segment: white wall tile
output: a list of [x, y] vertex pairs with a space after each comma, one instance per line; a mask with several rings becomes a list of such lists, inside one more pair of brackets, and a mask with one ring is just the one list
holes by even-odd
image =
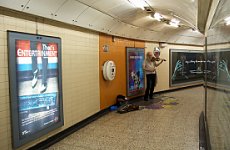
[[73, 125], [95, 113], [100, 111], [99, 80], [99, 72], [98, 68], [99, 60], [99, 34], [91, 33], [88, 30], [84, 31], [78, 31], [51, 25], [47, 24], [32, 22], [34, 21], [25, 20], [8, 16], [0, 15], [0, 105], [0, 131], [2, 139], [0, 141], [0, 145], [1, 149], [12, 149], [11, 142], [10, 106], [8, 76], [8, 61], [7, 38], [7, 30], [13, 30], [21, 32], [33, 33], [36, 34], [36, 28], [39, 34], [51, 36], [60, 37], [62, 41], [62, 71], [63, 99], [64, 119], [65, 125], [60, 129], [56, 130], [41, 138], [25, 145], [20, 149], [25, 149], [43, 140], [52, 135]]

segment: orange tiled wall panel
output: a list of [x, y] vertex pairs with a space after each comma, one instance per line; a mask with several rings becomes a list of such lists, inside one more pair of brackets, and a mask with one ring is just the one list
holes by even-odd
[[[100, 109], [104, 109], [116, 103], [116, 96], [119, 94], [126, 95], [126, 47], [139, 47], [144, 48], [145, 46], [145, 42], [132, 40], [121, 38], [113, 37], [108, 35], [102, 34], [100, 34], [99, 39], [99, 70], [100, 90]], [[116, 76], [114, 80], [112, 81], [105, 81], [103, 77], [102, 67], [103, 65], [107, 60], [112, 60], [115, 62], [116, 66]], [[109, 46], [109, 48], [108, 52], [104, 52], [103, 48], [104, 44]]]

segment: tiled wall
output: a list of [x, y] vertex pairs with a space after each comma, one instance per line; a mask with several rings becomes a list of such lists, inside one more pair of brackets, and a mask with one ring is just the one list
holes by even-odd
[[12, 149], [10, 115], [9, 83], [8, 74], [8, 66], [7, 35], [7, 30], [10, 30], [35, 34], [37, 29], [38, 34], [60, 37], [62, 40], [62, 78], [63, 92], [64, 126], [35, 141], [21, 147], [21, 149], [25, 149], [63, 130], [94, 114], [100, 110], [99, 81], [99, 35], [91, 31], [82, 29], [74, 28], [69, 29], [65, 26], [61, 24], [47, 20], [40, 21], [36, 23], [34, 18], [30, 16], [23, 16], [23, 19], [18, 19], [21, 17], [14, 17], [19, 14], [8, 13], [0, 10], [0, 149], [4, 150], [8, 150]]

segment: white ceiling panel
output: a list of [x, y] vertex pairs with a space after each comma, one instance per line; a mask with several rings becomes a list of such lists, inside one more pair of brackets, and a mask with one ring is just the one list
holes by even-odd
[[90, 6], [96, 2], [97, 1], [99, 0], [75, 0], [77, 1]]
[[186, 22], [195, 26], [197, 25], [197, 13], [198, 11], [197, 0], [160, 0], [148, 0], [149, 4], [158, 12], [162, 13], [164, 15], [170, 15], [182, 20], [182, 21]]
[[130, 15], [130, 18], [124, 19], [123, 18], [124, 22], [140, 27], [140, 26], [143, 27], [149, 28], [146, 26], [149, 24], [153, 25], [149, 27], [151, 27], [157, 24], [158, 24], [160, 23], [149, 16], [143, 15], [141, 16], [143, 17], [137, 16], [136, 17], [134, 16], [131, 17]]
[[54, 18], [60, 21], [71, 23], [77, 22], [77, 21], [78, 16], [80, 16], [82, 12], [88, 8], [89, 7], [75, 0], [69, 0], [63, 4], [56, 12], [56, 16], [54, 16]]
[[[94, 7], [95, 8], [104, 12], [109, 13], [111, 9], [121, 9], [120, 7], [128, 3], [127, 2], [126, 0], [98, 0], [96, 1], [95, 1], [91, 4], [88, 3], [89, 5]], [[127, 8], [127, 7], [128, 6], [124, 7]], [[111, 12], [110, 14], [112, 14]]]
[[192, 37], [182, 36], [178, 36], [177, 40], [172, 42], [174, 43], [178, 43], [187, 44], [191, 44], [202, 45], [204, 42], [204, 37], [203, 39]]
[[106, 31], [107, 30], [109, 32], [111, 32], [111, 28], [112, 30], [113, 26], [116, 26], [116, 24], [119, 24], [116, 20], [109, 16], [103, 14], [101, 15], [99, 16], [101, 17], [96, 18], [93, 20], [92, 20], [90, 24], [93, 26], [95, 26], [101, 28], [101, 29]]
[[118, 35], [126, 37], [127, 33], [126, 31], [127, 25], [124, 23], [119, 23], [119, 26], [111, 31], [114, 33], [117, 33]]
[[[159, 23], [155, 21], [155, 22], [145, 18], [150, 14], [138, 8], [133, 7], [128, 1], [129, 0], [117, 0], [115, 4], [114, 1], [99, 0], [92, 3], [90, 4], [92, 7], [101, 11], [108, 13], [116, 18], [128, 24], [129, 24], [140, 27], [144, 27], [144, 29], [146, 29], [158, 31], [164, 31], [168, 29], [169, 30], [175, 30], [168, 25], [164, 25], [164, 23]], [[197, 1], [195, 0], [174, 0], [173, 2], [170, 0], [163, 1], [157, 0], [149, 0], [147, 1], [151, 6], [152, 8], [158, 11], [164, 13], [162, 14], [164, 17], [171, 18], [176, 18], [180, 20], [181, 22], [189, 27], [196, 27], [197, 19]]]
[[[167, 18], [176, 18], [180, 19], [183, 23], [189, 26], [195, 27], [197, 23], [197, 0], [163, 0], [165, 1], [159, 0], [146, 0], [150, 7], [158, 12], [162, 13], [163, 16]], [[132, 20], [136, 20], [148, 14], [147, 13], [139, 8], [134, 7], [128, 0], [109, 0], [111, 1], [105, 0], [100, 0], [92, 2], [91, 3], [86, 0], [85, 0], [81, 2], [83, 2], [87, 4], [88, 5], [92, 6], [92, 8], [97, 9], [103, 12], [108, 13], [112, 16], [119, 18], [122, 21], [127, 22], [131, 22]]]
[[217, 26], [223, 26], [224, 24], [224, 19], [228, 17], [230, 17], [230, 1], [228, 0], [220, 0], [220, 1], [217, 7], [216, 12], [212, 20], [211, 24], [211, 28], [213, 28]]
[[118, 35], [119, 34], [120, 35], [121, 34], [121, 30], [125, 28], [125, 24], [120, 22], [121, 21], [117, 21], [117, 23], [113, 25], [110, 29], [113, 34]]
[[[196, 34], [192, 32], [184, 32], [186, 30], [197, 27], [197, 15], [198, 11], [197, 4], [197, 0], [141, 0], [147, 2], [150, 8], [160, 13], [167, 19], [176, 18], [181, 21], [182, 27], [176, 28], [171, 27], [165, 22], [159, 22], [149, 16], [153, 12], [148, 12], [133, 5], [127, 0], [0, 0], [0, 6], [13, 9], [40, 16], [56, 20], [94, 30], [114, 35], [138, 39], [156, 41], [171, 41], [178, 42], [178, 37], [187, 37], [185, 41], [188, 42], [187, 38], [191, 40], [190, 44], [194, 42], [194, 38], [201, 38], [200, 33]], [[227, 6], [221, 7], [228, 11]], [[180, 43], [184, 38], [179, 38]], [[225, 13], [224, 9], [221, 13], [221, 15]]]
[[25, 9], [24, 10], [25, 12], [41, 16], [49, 18], [54, 18], [52, 17], [56, 15], [56, 13], [61, 6], [65, 4], [68, 0], [30, 0]]
[[135, 37], [136, 35], [140, 34], [138, 29], [136, 27], [129, 25], [126, 26], [127, 35], [131, 37]]
[[166, 24], [161, 22], [149, 20], [150, 21], [147, 21], [143, 22], [140, 26], [139, 24], [140, 27], [144, 26], [145, 28], [143, 29], [148, 29], [146, 30], [161, 32], [165, 30], [165, 29], [169, 29], [169, 27], [167, 26], [170, 26]]
[[191, 30], [192, 29], [183, 29], [179, 28], [176, 30], [171, 30], [164, 32], [166, 33], [174, 35], [175, 34], [182, 36], [195, 37], [200, 38], [205, 36], [199, 32]]
[[25, 8], [26, 4], [30, 1], [28, 0], [0, 0], [0, 6], [7, 7], [8, 8], [17, 10], [21, 11]]
[[125, 18], [123, 19], [128, 18], [130, 17], [128, 16], [137, 16], [141, 13], [142, 14], [146, 12], [140, 9], [138, 9], [131, 5], [125, 0], [122, 1], [125, 3], [118, 3], [123, 5], [121, 5], [111, 6], [107, 13], [111, 14], [111, 15], [116, 17], [120, 19]]
[[80, 14], [82, 15], [80, 15], [76, 18], [77, 22], [77, 24], [86, 25], [84, 26], [89, 26], [90, 24], [91, 23], [102, 15], [102, 13], [90, 7], [89, 7], [85, 10], [83, 10], [85, 11]]

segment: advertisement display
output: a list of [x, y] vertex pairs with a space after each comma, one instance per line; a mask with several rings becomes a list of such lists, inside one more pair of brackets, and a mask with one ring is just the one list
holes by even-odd
[[207, 80], [209, 83], [213, 83], [221, 85], [229, 85], [230, 83], [230, 71], [229, 73], [230, 65], [229, 61], [230, 59], [230, 49], [220, 49], [218, 50], [209, 50], [207, 53]]
[[61, 73], [61, 38], [37, 35], [8, 31], [8, 38], [9, 62], [9, 73], [10, 91], [11, 109], [12, 125], [13, 143], [14, 147], [18, 147], [47, 133], [59, 127], [63, 126], [64, 123], [63, 118]]
[[145, 76], [144, 74], [142, 65], [144, 61], [145, 57], [145, 53], [144, 48], [134, 48], [128, 47], [126, 48], [127, 66], [127, 95], [129, 96], [133, 96], [138, 95], [144, 93], [145, 87]]
[[189, 85], [187, 84], [202, 82], [204, 79], [204, 74], [205, 64], [204, 53], [203, 51], [187, 50], [181, 50], [171, 49], [170, 52], [170, 86], [181, 85]]

